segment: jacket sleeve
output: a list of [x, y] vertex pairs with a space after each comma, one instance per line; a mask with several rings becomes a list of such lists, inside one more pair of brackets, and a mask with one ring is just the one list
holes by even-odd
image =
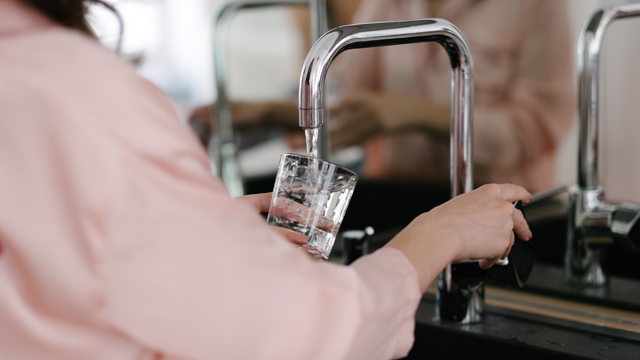
[[395, 249], [384, 249], [362, 259], [348, 267], [331, 263], [314, 261], [266, 226], [265, 221], [248, 206], [230, 198], [219, 182], [211, 177], [207, 167], [198, 156], [189, 156], [190, 146], [181, 149], [164, 144], [155, 154], [121, 153], [120, 172], [114, 185], [107, 232], [108, 250], [105, 256], [106, 314], [112, 326], [144, 345], [170, 357], [195, 359], [384, 359], [406, 355], [413, 342], [414, 315], [420, 298], [417, 275], [405, 256]]

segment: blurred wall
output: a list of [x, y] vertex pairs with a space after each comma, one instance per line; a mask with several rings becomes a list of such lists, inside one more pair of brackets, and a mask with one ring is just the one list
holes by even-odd
[[[229, 35], [229, 62], [230, 96], [235, 99], [258, 101], [297, 97], [298, 80], [303, 61], [303, 51], [304, 43], [292, 16], [290, 8], [280, 6], [239, 12], [232, 23]], [[219, 4], [226, 2], [216, 0]]]

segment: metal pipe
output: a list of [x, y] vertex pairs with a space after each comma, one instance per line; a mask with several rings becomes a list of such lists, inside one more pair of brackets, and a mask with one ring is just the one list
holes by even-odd
[[[329, 30], [328, 25], [328, 16], [326, 0], [309, 0], [310, 22], [311, 27], [310, 31], [311, 39], [311, 46], [325, 33]], [[318, 140], [318, 154], [319, 158], [329, 160], [329, 149], [330, 145], [328, 132], [326, 127], [324, 127], [319, 129]]]
[[[451, 128], [450, 132], [451, 190], [452, 197], [472, 190], [472, 116], [473, 92], [473, 65], [468, 45], [461, 32], [449, 21], [438, 19], [424, 19], [407, 21], [358, 24], [340, 27], [329, 31], [315, 43], [306, 58], [300, 78], [299, 104], [300, 126], [304, 128], [320, 128], [324, 126], [324, 83], [326, 74], [331, 63], [341, 52], [352, 49], [424, 42], [437, 42], [442, 45], [449, 56], [451, 67]], [[439, 304], [436, 312], [441, 320], [465, 323], [476, 322], [482, 319], [483, 312], [476, 309], [483, 309], [483, 286], [481, 282], [472, 284], [459, 278], [454, 272], [456, 264], [448, 266], [441, 276], [442, 285], [439, 289], [439, 299], [449, 299]], [[437, 310], [450, 307], [463, 307], [473, 310], [460, 317], [459, 312], [450, 316], [451, 312]], [[463, 301], [463, 305], [452, 304], [448, 301], [458, 302]]]
[[310, 33], [311, 37], [311, 45], [323, 34], [328, 31], [328, 17], [327, 11], [326, 0], [309, 0], [310, 22], [311, 29]]
[[217, 175], [222, 179], [232, 197], [244, 195], [244, 186], [237, 158], [237, 149], [234, 137], [231, 114], [227, 92], [228, 77], [227, 52], [227, 44], [228, 34], [231, 22], [236, 13], [242, 10], [276, 6], [311, 5], [311, 22], [315, 28], [312, 32], [312, 38], [320, 30], [320, 26], [326, 26], [326, 10], [322, 11], [325, 0], [246, 0], [231, 2], [222, 7], [216, 18], [213, 37], [214, 41], [213, 48], [214, 72], [216, 80], [217, 98], [216, 104], [212, 110], [212, 123], [217, 120], [217, 148], [212, 148], [211, 141], [209, 151], [211, 160], [216, 166]]
[[[611, 230], [616, 221], [611, 220], [617, 218], [628, 209], [610, 205], [604, 202], [604, 192], [599, 183], [598, 173], [599, 119], [599, 75], [601, 46], [606, 28], [613, 20], [630, 17], [640, 16], [640, 2], [634, 2], [618, 2], [601, 7], [592, 14], [581, 34], [578, 47], [578, 104], [579, 120], [578, 179], [578, 184], [570, 189], [568, 209], [567, 238], [564, 272], [565, 282], [574, 285], [595, 287], [607, 285], [607, 277], [602, 268], [600, 258], [600, 252], [603, 246], [613, 243], [613, 236], [625, 237]], [[623, 241], [632, 241], [626, 237]]]
[[578, 47], [578, 69], [579, 77], [578, 90], [579, 116], [580, 120], [578, 164], [578, 185], [585, 189], [594, 189], [598, 187], [598, 157], [599, 95], [600, 53], [605, 30], [613, 20], [640, 15], [640, 2], [624, 2], [622, 3], [614, 3], [600, 8], [592, 14], [581, 34]]

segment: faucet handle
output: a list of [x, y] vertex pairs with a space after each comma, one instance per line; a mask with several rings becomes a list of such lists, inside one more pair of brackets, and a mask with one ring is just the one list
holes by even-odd
[[343, 261], [345, 265], [349, 265], [360, 257], [369, 253], [369, 242], [371, 237], [375, 232], [371, 226], [367, 226], [364, 230], [347, 230], [342, 233], [343, 255]]
[[616, 242], [625, 247], [640, 253], [640, 206], [626, 203], [622, 203], [616, 207], [611, 216], [611, 232]]
[[[465, 279], [477, 281], [490, 280], [498, 284], [510, 287], [515, 287], [522, 288], [527, 280], [532, 271], [535, 260], [535, 255], [532, 248], [531, 240], [527, 241], [520, 240], [514, 232], [515, 239], [514, 243], [508, 256], [504, 259], [499, 261], [490, 268], [486, 270], [482, 270], [478, 265], [478, 260], [462, 263], [456, 263], [456, 265], [452, 270], [455, 275]], [[513, 205], [524, 214], [522, 203], [519, 201]]]
[[[532, 271], [535, 260], [535, 255], [532, 248], [531, 240], [527, 241], [521, 240], [518, 236], [514, 234], [515, 240], [513, 245], [509, 254], [503, 263], [497, 264], [502, 266], [494, 266], [487, 270], [488, 277], [493, 280], [504, 285], [522, 288], [527, 280]], [[525, 216], [522, 202], [518, 201], [513, 205]]]

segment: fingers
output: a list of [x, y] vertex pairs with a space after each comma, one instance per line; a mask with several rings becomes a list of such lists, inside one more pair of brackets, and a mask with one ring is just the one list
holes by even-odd
[[514, 230], [510, 234], [509, 244], [504, 252], [501, 257], [497, 257], [488, 259], [483, 259], [479, 261], [479, 266], [483, 269], [487, 269], [493, 266], [499, 260], [505, 259], [509, 254], [513, 246], [515, 241], [515, 237], [514, 232], [521, 239], [527, 241], [532, 237], [532, 235], [527, 223], [521, 211], [514, 208], [513, 214], [513, 218]]
[[[330, 128], [331, 146], [337, 148], [351, 146], [360, 143], [372, 134], [371, 128], [371, 124], [364, 120], [360, 114], [354, 113], [348, 116], [341, 117], [334, 122], [338, 126]], [[333, 117], [330, 121], [334, 121]]]
[[330, 219], [323, 216], [319, 213], [315, 212], [308, 207], [293, 201], [291, 199], [277, 198], [274, 206], [270, 209], [268, 209], [270, 216], [285, 218], [307, 226], [312, 226], [316, 228], [328, 232], [332, 232], [335, 223]]
[[190, 116], [188, 121], [189, 125], [192, 129], [197, 135], [199, 139], [201, 144], [206, 148], [207, 147], [212, 134], [212, 130], [210, 118], [211, 106], [204, 106], [206, 107], [201, 107], [192, 112]]
[[331, 143], [332, 147], [344, 147], [359, 144], [380, 132], [382, 128], [377, 119], [368, 109], [360, 109], [355, 111], [343, 114], [339, 116], [331, 118], [330, 127]]
[[258, 212], [265, 213], [269, 211], [270, 204], [272, 196], [272, 193], [263, 193], [259, 194], [247, 195], [236, 198], [241, 201], [245, 202], [249, 204], [258, 210]]
[[329, 111], [331, 116], [339, 116], [345, 113], [351, 112], [352, 111], [360, 106], [361, 100], [355, 97], [349, 97], [344, 99], [337, 105], [332, 107]]
[[482, 259], [479, 261], [479, 265], [481, 269], [487, 269], [491, 267], [497, 263], [498, 261], [506, 258], [510, 252], [515, 240], [513, 232], [511, 232], [509, 243], [506, 249], [502, 255], [503, 256], [486, 259]]
[[380, 115], [375, 103], [370, 96], [363, 94], [358, 94], [345, 99], [338, 105], [331, 109], [330, 113], [331, 119], [329, 123], [329, 129], [331, 136], [331, 147], [342, 147], [349, 146], [361, 143], [382, 130]]
[[336, 116], [331, 116], [329, 124], [329, 131], [331, 142], [331, 147], [342, 147], [353, 142], [352, 138], [352, 134], [355, 130], [356, 125], [351, 123], [352, 117], [347, 114]]
[[487, 259], [481, 259], [478, 263], [480, 268], [484, 270], [485, 270], [493, 266], [500, 258], [496, 257], [497, 258]]
[[297, 245], [303, 245], [307, 243], [307, 237], [304, 235], [291, 230], [275, 226], [272, 226], [273, 229], [288, 240], [291, 243]]
[[521, 211], [515, 208], [512, 217], [513, 223], [514, 225], [513, 230], [520, 239], [527, 241], [533, 236], [526, 221]]
[[[262, 193], [260, 194], [246, 195], [238, 198], [238, 200], [248, 203], [260, 212], [269, 212], [272, 195], [272, 193]], [[297, 245], [303, 245], [307, 243], [307, 237], [303, 234], [291, 230], [276, 226], [272, 226], [273, 229], [284, 237], [290, 242]], [[333, 225], [333, 221], [321, 216], [316, 227], [326, 231], [331, 231]], [[275, 207], [275, 216], [280, 216], [291, 217], [291, 212], [288, 210], [293, 210], [292, 206], [286, 209], [282, 207]], [[296, 209], [307, 208], [307, 214], [301, 212], [301, 214], [296, 216], [302, 216], [299, 220], [304, 220], [302, 215], [308, 215], [308, 208], [304, 207], [296, 203], [293, 204], [299, 205]]]
[[306, 144], [306, 139], [304, 135], [299, 132], [285, 132], [283, 135], [284, 140], [290, 148], [294, 149], [305, 148]]
[[256, 125], [262, 123], [265, 119], [266, 112], [269, 108], [269, 105], [265, 103], [239, 102], [230, 102], [230, 108], [233, 122], [233, 126], [239, 128]]
[[524, 202], [524, 203], [528, 203], [531, 199], [531, 194], [526, 190], [522, 187], [516, 185], [510, 184], [498, 184], [501, 191], [501, 195], [503, 199], [509, 202], [514, 202], [520, 200]]
[[197, 120], [202, 121], [209, 122], [211, 115], [212, 105], [207, 105], [209, 106], [202, 106], [197, 108], [190, 114], [189, 119], [190, 121]]
[[510, 237], [509, 244], [507, 248], [500, 259], [501, 260], [505, 259], [508, 256], [515, 241], [515, 237], [513, 231], [510, 235]]

